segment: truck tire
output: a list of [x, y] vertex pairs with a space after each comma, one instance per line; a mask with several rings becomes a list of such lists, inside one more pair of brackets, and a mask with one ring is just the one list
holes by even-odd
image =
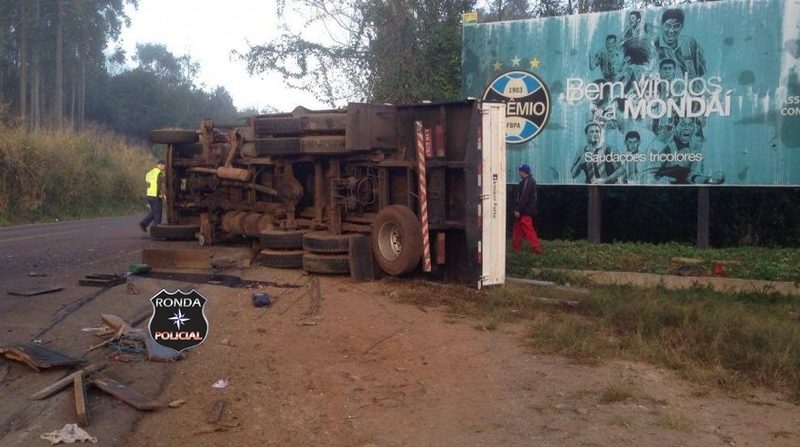
[[349, 249], [350, 239], [356, 234], [347, 234], [337, 235], [324, 231], [307, 232], [303, 238], [303, 249], [315, 253], [325, 254], [348, 253]]
[[261, 244], [264, 248], [271, 249], [297, 250], [303, 248], [303, 235], [309, 231], [307, 230], [293, 230], [289, 231], [281, 230], [267, 230], [260, 233], [260, 240]]
[[325, 254], [305, 253], [302, 260], [303, 268], [307, 272], [321, 274], [349, 274], [349, 255], [335, 254], [336, 255]]
[[155, 239], [178, 240], [194, 240], [197, 234], [200, 230], [199, 226], [193, 225], [182, 225], [160, 224], [155, 224], [150, 227], [150, 236]]
[[304, 250], [277, 250], [265, 249], [260, 251], [259, 255], [256, 261], [259, 264], [268, 267], [286, 269], [297, 269], [303, 267], [303, 260]]
[[375, 258], [382, 270], [390, 275], [402, 275], [415, 269], [420, 260], [422, 252], [422, 229], [416, 215], [407, 207], [399, 205], [391, 205], [380, 210], [372, 226], [372, 247]]
[[158, 129], [150, 132], [150, 142], [158, 144], [171, 144], [194, 143], [200, 140], [197, 134], [194, 130], [176, 129]]

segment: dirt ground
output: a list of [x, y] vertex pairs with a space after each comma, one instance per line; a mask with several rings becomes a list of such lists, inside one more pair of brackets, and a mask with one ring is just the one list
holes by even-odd
[[[448, 314], [441, 310], [397, 303], [392, 292], [397, 283], [352, 283], [348, 278], [319, 277], [320, 299], [316, 299], [307, 277], [298, 272], [262, 269], [241, 272], [245, 278], [273, 278], [305, 285], [298, 289], [270, 289], [276, 303], [265, 310], [250, 306], [250, 290], [204, 287], [210, 331], [207, 341], [181, 361], [167, 366], [161, 401], [186, 400], [185, 406], [144, 414], [124, 441], [125, 446], [312, 445], [360, 446], [573, 445], [671, 445], [800, 446], [800, 408], [771, 393], [759, 390], [736, 398], [680, 380], [672, 372], [639, 363], [611, 362], [599, 366], [581, 365], [560, 357], [538, 355], [525, 339], [527, 329], [521, 324], [505, 324], [496, 331], [481, 330], [479, 322]], [[601, 396], [610, 386], [625, 382], [638, 391], [633, 399], [605, 403]], [[224, 415], [215, 427], [206, 423], [217, 401], [224, 400]], [[221, 378], [230, 384], [219, 390], [210, 386]]]

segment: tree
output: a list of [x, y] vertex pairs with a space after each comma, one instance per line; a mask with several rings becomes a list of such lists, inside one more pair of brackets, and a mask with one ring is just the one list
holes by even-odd
[[[332, 106], [352, 99], [382, 102], [405, 102], [425, 99], [436, 100], [456, 98], [459, 92], [460, 64], [460, 13], [473, 9], [475, 0], [446, 1], [424, 0], [351, 0], [333, 3], [322, 0], [299, 0], [294, 3], [295, 9], [287, 11], [283, 2], [279, 3], [278, 14], [282, 18], [284, 32], [277, 40], [260, 45], [253, 45], [241, 56], [247, 63], [251, 74], [272, 71], [281, 74], [289, 86], [313, 93]], [[303, 30], [291, 29], [285, 18], [299, 16], [305, 19]], [[304, 30], [314, 30], [324, 35], [324, 39], [312, 39], [302, 34]]]
[[483, 9], [479, 10], [480, 21], [485, 22], [489, 22], [524, 19], [535, 17], [535, 7], [532, 7], [530, 2], [526, 0], [494, 0], [487, 3], [487, 7]]

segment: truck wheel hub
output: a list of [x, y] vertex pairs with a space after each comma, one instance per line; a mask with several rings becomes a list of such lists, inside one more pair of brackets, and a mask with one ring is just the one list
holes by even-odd
[[396, 224], [386, 222], [381, 228], [379, 234], [379, 246], [381, 253], [387, 260], [392, 261], [396, 260], [401, 254], [403, 249], [401, 233], [399, 228]]

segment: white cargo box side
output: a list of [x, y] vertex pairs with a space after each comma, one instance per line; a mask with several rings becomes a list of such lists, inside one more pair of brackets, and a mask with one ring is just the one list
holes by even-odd
[[505, 284], [506, 232], [506, 109], [504, 104], [496, 103], [482, 103], [482, 142], [480, 146], [482, 150], [481, 189], [481, 214], [482, 230], [481, 247], [482, 269], [481, 280], [478, 287]]

